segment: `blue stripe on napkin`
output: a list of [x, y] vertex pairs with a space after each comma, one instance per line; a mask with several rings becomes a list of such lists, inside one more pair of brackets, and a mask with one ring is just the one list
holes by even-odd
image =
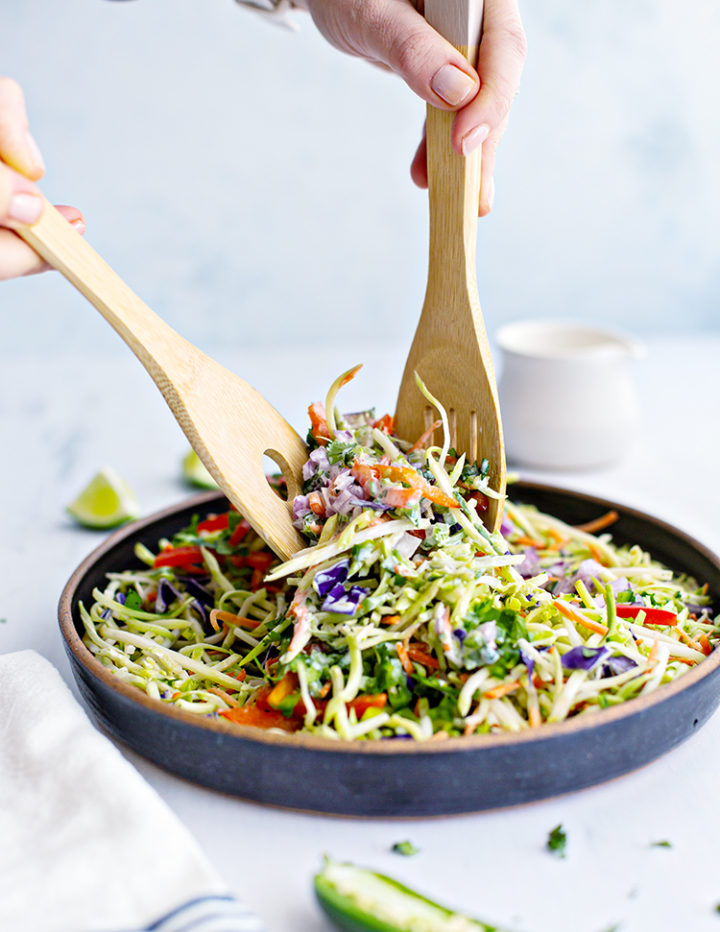
[[264, 928], [257, 917], [232, 896], [209, 895], [194, 899], [176, 908], [145, 928], [142, 932], [264, 932]]

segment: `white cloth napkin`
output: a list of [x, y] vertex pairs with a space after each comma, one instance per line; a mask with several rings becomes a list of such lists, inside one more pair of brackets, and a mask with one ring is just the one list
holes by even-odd
[[0, 929], [16, 932], [186, 932], [262, 932], [261, 922], [233, 897], [174, 814], [110, 741], [94, 728], [52, 665], [32, 650], [0, 656]]

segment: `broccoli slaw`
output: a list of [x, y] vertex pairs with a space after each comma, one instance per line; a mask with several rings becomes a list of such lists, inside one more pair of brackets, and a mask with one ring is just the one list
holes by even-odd
[[[141, 567], [108, 574], [106, 587], [93, 590], [94, 604], [80, 607], [87, 648], [110, 670], [151, 697], [190, 712], [235, 723], [349, 740], [387, 738], [436, 739], [451, 736], [526, 729], [591, 713], [650, 692], [680, 676], [710, 653], [720, 638], [706, 586], [664, 567], [637, 545], [615, 545], [608, 530], [616, 516], [609, 514], [582, 528], [507, 499], [501, 531], [489, 533], [480, 518], [491, 496], [487, 462], [469, 463], [450, 448], [448, 421], [443, 406], [418, 384], [440, 419], [413, 443], [394, 436], [391, 417], [376, 418], [372, 410], [341, 416], [334, 405], [338, 390], [356, 373], [358, 366], [333, 382], [324, 405], [310, 405], [309, 457], [303, 471], [303, 491], [293, 502], [294, 522], [310, 546], [282, 564], [236, 510], [200, 517], [154, 550], [135, 547]], [[442, 446], [431, 445], [435, 430], [442, 432]]]

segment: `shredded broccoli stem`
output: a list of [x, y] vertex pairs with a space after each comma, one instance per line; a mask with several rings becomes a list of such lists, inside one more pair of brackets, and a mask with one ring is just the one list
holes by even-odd
[[[295, 501], [297, 527], [304, 529], [303, 507], [309, 515], [309, 546], [281, 565], [252, 530], [233, 539], [240, 517], [233, 511], [204, 531], [201, 515], [171, 539], [159, 541], [156, 553], [142, 543], [135, 546], [136, 566], [108, 574], [106, 586], [95, 589], [91, 606], [78, 606], [86, 646], [106, 668], [153, 699], [202, 716], [241, 721], [247, 707], [285, 717], [291, 728], [350, 742], [409, 736], [418, 741], [532, 728], [599, 711], [661, 688], [704, 658], [720, 640], [707, 587], [660, 564], [640, 546], [614, 542], [610, 528], [596, 536], [518, 502], [506, 501], [503, 533], [489, 534], [481, 519], [482, 495], [492, 496], [483, 467], [450, 450], [447, 414], [418, 378], [420, 391], [439, 412], [444, 432], [443, 446], [422, 450], [378, 427], [368, 411], [339, 419], [334, 407], [337, 393], [356, 369], [339, 376], [327, 394], [326, 413], [331, 441], [308, 461], [306, 492]], [[155, 564], [175, 549], [178, 565]], [[183, 566], [182, 549], [193, 551], [193, 562]], [[315, 493], [315, 512], [302, 502]]]

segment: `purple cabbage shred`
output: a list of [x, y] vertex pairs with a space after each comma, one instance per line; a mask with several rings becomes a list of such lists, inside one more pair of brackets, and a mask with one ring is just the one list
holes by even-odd
[[318, 594], [322, 597], [326, 596], [336, 586], [343, 583], [347, 579], [349, 568], [349, 560], [345, 559], [334, 564], [326, 570], [319, 571], [314, 577], [313, 584]]
[[584, 670], [589, 671], [599, 662], [609, 654], [609, 650], [605, 647], [593, 648], [578, 646], [566, 652], [561, 658], [563, 668], [570, 670]]
[[334, 612], [332, 613], [351, 615], [355, 613], [358, 605], [362, 599], [366, 595], [368, 590], [361, 587], [353, 586], [347, 591], [342, 583], [337, 583], [328, 593], [321, 607], [321, 611]]

